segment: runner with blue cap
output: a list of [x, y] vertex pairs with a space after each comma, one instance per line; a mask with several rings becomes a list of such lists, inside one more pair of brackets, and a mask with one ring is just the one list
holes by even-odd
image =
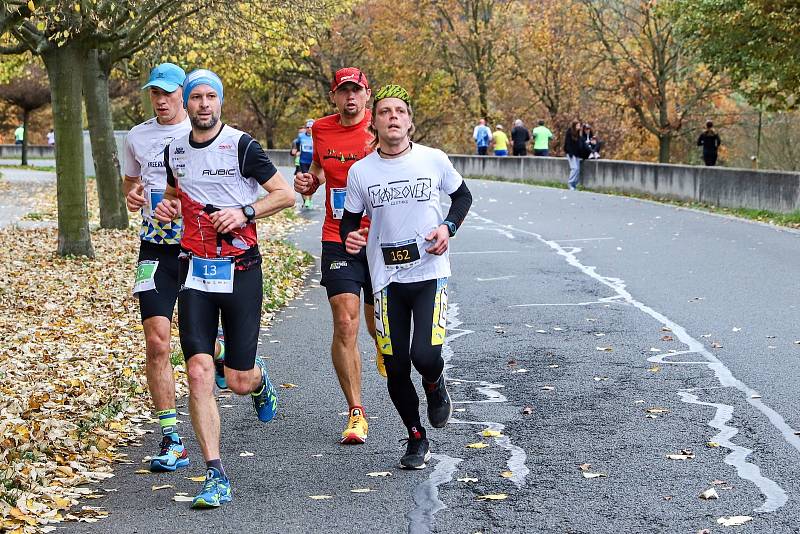
[[[141, 212], [140, 246], [133, 292], [138, 299], [146, 346], [146, 374], [148, 386], [161, 430], [160, 452], [150, 460], [150, 471], [172, 471], [189, 465], [188, 453], [178, 433], [174, 376], [171, 361], [171, 324], [179, 287], [178, 276], [178, 259], [182, 229], [181, 219], [163, 223], [154, 218], [154, 210], [166, 188], [166, 174], [163, 161], [163, 149], [173, 139], [189, 132], [192, 128], [186, 112], [182, 106], [182, 87], [185, 77], [184, 70], [173, 63], [162, 63], [153, 68], [143, 90], [148, 90], [155, 117], [132, 128], [126, 137], [124, 149], [124, 190], [128, 210]], [[222, 344], [217, 344], [214, 357], [225, 358]]]

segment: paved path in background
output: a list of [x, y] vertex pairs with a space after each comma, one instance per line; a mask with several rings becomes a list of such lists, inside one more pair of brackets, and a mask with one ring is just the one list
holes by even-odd
[[[309, 277], [305, 293], [279, 314], [272, 328], [262, 331], [260, 353], [268, 359], [273, 381], [300, 387], [280, 390], [279, 416], [266, 426], [257, 421], [249, 399], [220, 395], [223, 431], [222, 456], [233, 482], [234, 501], [215, 511], [197, 512], [171, 499], [176, 491], [194, 494], [200, 486], [184, 477], [202, 475], [204, 469], [182, 400], [182, 430], [191, 453], [193, 466], [176, 474], [136, 475], [144, 457], [156, 451], [153, 434], [126, 451], [134, 464], [117, 466], [116, 477], [102, 483], [109, 496], [86, 504], [104, 506], [112, 515], [99, 523], [59, 526], [62, 532], [444, 532], [448, 533], [553, 532], [725, 532], [717, 518], [741, 515], [755, 518], [735, 532], [795, 532], [800, 522], [799, 431], [800, 319], [796, 266], [800, 264], [800, 233], [628, 198], [495, 182], [469, 181], [475, 200], [472, 213], [452, 245], [453, 276], [449, 285], [448, 383], [459, 411], [446, 429], [431, 431], [435, 456], [427, 470], [408, 473], [397, 469], [403, 431], [372, 361], [374, 349], [362, 331], [365, 404], [370, 423], [369, 441], [363, 446], [340, 446], [335, 442], [346, 420], [344, 403], [329, 361], [330, 313], [316, 267]], [[302, 248], [318, 255], [321, 210], [303, 214], [314, 222], [291, 238]], [[720, 498], [702, 501], [697, 495], [714, 486]], [[579, 468], [584, 463], [589, 473], [604, 475], [586, 479]], [[483, 500], [482, 496], [506, 494], [506, 500]], [[174, 488], [152, 491], [152, 485], [172, 484]], [[390, 472], [390, 477], [369, 477], [371, 472]], [[484, 437], [484, 430], [500, 432], [500, 437]]]
[[44, 187], [55, 187], [56, 176], [55, 172], [8, 168], [0, 167], [0, 184], [6, 183], [9, 187], [0, 189], [0, 227], [18, 223], [23, 226], [28, 225], [26, 221], [19, 222], [22, 217], [35, 210], [35, 205], [30, 194]]

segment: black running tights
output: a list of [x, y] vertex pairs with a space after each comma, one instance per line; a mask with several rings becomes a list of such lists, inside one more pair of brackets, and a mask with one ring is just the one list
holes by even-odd
[[375, 317], [378, 345], [384, 357], [389, 395], [407, 428], [415, 427], [420, 428], [419, 399], [411, 378], [411, 364], [417, 370], [426, 382], [435, 382], [443, 372], [444, 364], [441, 352], [444, 341], [447, 303], [447, 278], [409, 283], [391, 283], [375, 295]]

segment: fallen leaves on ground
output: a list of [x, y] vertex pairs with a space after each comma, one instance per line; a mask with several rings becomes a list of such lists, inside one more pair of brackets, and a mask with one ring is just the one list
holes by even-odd
[[749, 516], [732, 516], [728, 517], [720, 517], [717, 521], [717, 523], [726, 526], [739, 526], [744, 524], [752, 520], [753, 518]]
[[708, 500], [718, 499], [720, 497], [719, 496], [716, 490], [712, 487], [702, 492], [699, 496], [701, 499]]
[[694, 459], [696, 455], [694, 452], [688, 449], [683, 449], [677, 454], [670, 454], [666, 455], [666, 459], [677, 460], [685, 460]]
[[482, 495], [477, 497], [478, 500], [504, 500], [507, 498], [507, 494], [503, 493], [498, 493], [500, 494], [494, 494]]
[[[97, 482], [110, 474], [115, 463], [131, 463], [120, 447], [140, 442], [154, 424], [144, 371], [144, 342], [137, 301], [130, 295], [138, 249], [138, 229], [91, 231], [96, 259], [56, 256], [57, 231], [53, 228], [23, 229], [9, 227], [0, 230], [0, 243], [8, 260], [0, 265], [0, 374], [0, 531], [34, 532], [45, 524], [66, 521], [97, 521], [108, 513], [92, 508], [73, 509], [80, 499], [95, 492], [78, 486]], [[300, 294], [305, 260], [303, 253], [280, 241], [263, 241], [260, 245], [264, 260], [265, 310], [262, 323], [267, 324], [277, 306]], [[37, 209], [37, 220], [55, 220], [55, 187], [48, 190], [51, 202]], [[276, 229], [295, 222], [280, 216], [265, 229], [260, 227], [261, 236], [274, 235]], [[184, 367], [180, 363], [175, 369], [178, 396], [186, 394]], [[177, 330], [173, 330], [173, 347], [178, 347]], [[96, 197], [89, 192], [90, 208]], [[155, 438], [149, 437], [153, 449], [157, 444]]]
[[486, 429], [481, 432], [482, 437], [498, 437], [502, 436], [502, 432], [495, 430]]
[[582, 471], [582, 476], [587, 479], [599, 478], [608, 476], [604, 473], [597, 473], [585, 471], [583, 473]]
[[466, 445], [467, 448], [478, 449], [486, 448], [490, 446], [489, 445], [485, 443], [481, 442], [476, 442], [478, 443], [473, 443]]

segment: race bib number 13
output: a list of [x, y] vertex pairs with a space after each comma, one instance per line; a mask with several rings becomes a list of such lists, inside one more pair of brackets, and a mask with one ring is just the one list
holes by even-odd
[[228, 257], [222, 258], [202, 258], [193, 256], [190, 261], [188, 274], [183, 287], [211, 293], [233, 293], [233, 288], [234, 266], [232, 259]]

